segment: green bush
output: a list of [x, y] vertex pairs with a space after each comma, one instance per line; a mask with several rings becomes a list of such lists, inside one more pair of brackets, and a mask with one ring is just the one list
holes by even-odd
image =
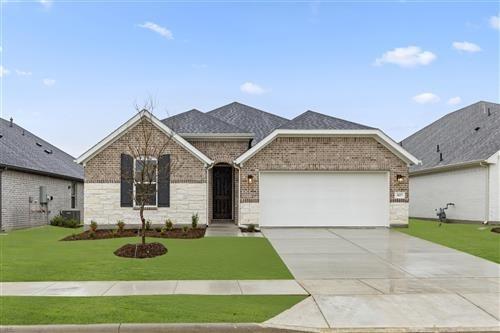
[[78, 220], [74, 219], [65, 219], [62, 226], [68, 228], [76, 228], [80, 226], [80, 222]]
[[189, 228], [187, 225], [184, 225], [182, 228], [183, 234], [186, 235], [187, 235]]
[[118, 231], [120, 232], [124, 231], [125, 225], [126, 225], [124, 221], [120, 220], [117, 223]]
[[165, 223], [165, 227], [167, 231], [169, 231], [173, 229], [173, 221], [171, 219], [167, 219]]
[[196, 229], [198, 224], [199, 218], [198, 213], [192, 215], [192, 228], [195, 229]]
[[78, 220], [72, 219], [67, 219], [60, 215], [59, 215], [57, 216], [56, 216], [50, 220], [50, 225], [55, 226], [70, 228], [76, 228], [80, 226], [80, 222]]
[[145, 228], [147, 231], [151, 230], [152, 226], [152, 222], [149, 220], [147, 220], [145, 224]]
[[254, 224], [249, 224], [247, 227], [247, 231], [250, 232], [255, 232], [256, 228], [256, 225]]
[[50, 224], [53, 226], [63, 226], [63, 224], [65, 220], [65, 218], [60, 215], [57, 215], [50, 220]]
[[90, 229], [95, 232], [97, 230], [98, 226], [97, 222], [96, 222], [92, 220], [90, 224]]

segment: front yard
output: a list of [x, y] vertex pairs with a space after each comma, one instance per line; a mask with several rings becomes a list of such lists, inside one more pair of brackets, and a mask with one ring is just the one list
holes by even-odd
[[192, 239], [150, 239], [150, 241], [161, 242], [168, 248], [168, 254], [150, 259], [132, 259], [117, 257], [112, 253], [124, 244], [141, 242], [139, 238], [121, 238], [101, 240], [67, 241], [58, 241], [64, 237], [82, 230], [48, 226], [11, 232], [7, 235], [0, 236], [0, 281], [28, 281], [113, 280], [200, 280], [267, 279], [294, 279], [266, 238], [235, 238], [231, 237]]
[[397, 228], [398, 231], [452, 248], [498, 263], [500, 263], [500, 234], [491, 232], [492, 226], [485, 226], [477, 224], [442, 223], [440, 227], [438, 222], [414, 219], [410, 219], [409, 228]]

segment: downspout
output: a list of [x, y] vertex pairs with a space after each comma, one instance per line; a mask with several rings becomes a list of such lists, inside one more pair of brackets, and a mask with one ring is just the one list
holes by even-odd
[[480, 162], [480, 166], [485, 167], [486, 167], [486, 194], [485, 199], [486, 197], [485, 208], [485, 213], [484, 224], [488, 223], [489, 219], [490, 207], [490, 167], [488, 163], [486, 162]]
[[241, 169], [237, 164], [233, 162], [233, 164], [234, 168], [238, 170], [238, 207], [237, 211], [238, 221], [238, 228], [241, 224], [241, 216], [240, 212], [241, 208]]
[[209, 202], [209, 198], [210, 194], [209, 187], [210, 189], [209, 182], [210, 182], [209, 171], [214, 165], [215, 164], [211, 164], [206, 166], [206, 208], [206, 217], [207, 221], [206, 222], [208, 228], [209, 222], [209, 209], [210, 211]]

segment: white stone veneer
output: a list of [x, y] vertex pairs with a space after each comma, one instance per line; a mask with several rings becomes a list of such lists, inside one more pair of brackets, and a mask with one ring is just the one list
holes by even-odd
[[390, 221], [390, 225], [406, 225], [408, 224], [409, 212], [409, 203], [404, 203], [392, 202], [394, 203], [390, 203], [389, 216]]
[[259, 224], [260, 207], [259, 203], [240, 203], [240, 216], [239, 223], [242, 224]]
[[[116, 224], [118, 220], [122, 220], [127, 224], [139, 224], [139, 211], [130, 207], [120, 207], [120, 183], [85, 183], [84, 192], [84, 220], [86, 225], [90, 224], [91, 219], [95, 221], [100, 225]], [[151, 220], [153, 224], [163, 224], [167, 218], [173, 219], [174, 223], [187, 224], [191, 224], [191, 217], [193, 213], [199, 213], [199, 224], [207, 224], [206, 210], [207, 212], [207, 190], [206, 183], [174, 183], [170, 185], [170, 207], [162, 207], [149, 210], [146, 210], [144, 214], [146, 219]]]

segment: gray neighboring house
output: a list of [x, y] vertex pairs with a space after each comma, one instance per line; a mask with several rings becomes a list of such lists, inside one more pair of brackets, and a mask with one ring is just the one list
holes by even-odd
[[500, 140], [500, 104], [481, 101], [444, 116], [402, 141], [402, 146], [423, 162], [421, 165], [414, 165], [410, 167], [410, 217], [436, 218], [436, 208], [444, 207], [448, 203], [455, 203], [446, 211], [449, 219], [461, 221], [479, 221], [500, 222], [500, 171], [499, 162]]
[[6, 230], [24, 228], [43, 225], [47, 224], [51, 218], [63, 211], [72, 211], [68, 214], [79, 215], [83, 221], [83, 183], [84, 175], [83, 168], [75, 162], [73, 157], [21, 127], [13, 122], [0, 118], [0, 230]]

